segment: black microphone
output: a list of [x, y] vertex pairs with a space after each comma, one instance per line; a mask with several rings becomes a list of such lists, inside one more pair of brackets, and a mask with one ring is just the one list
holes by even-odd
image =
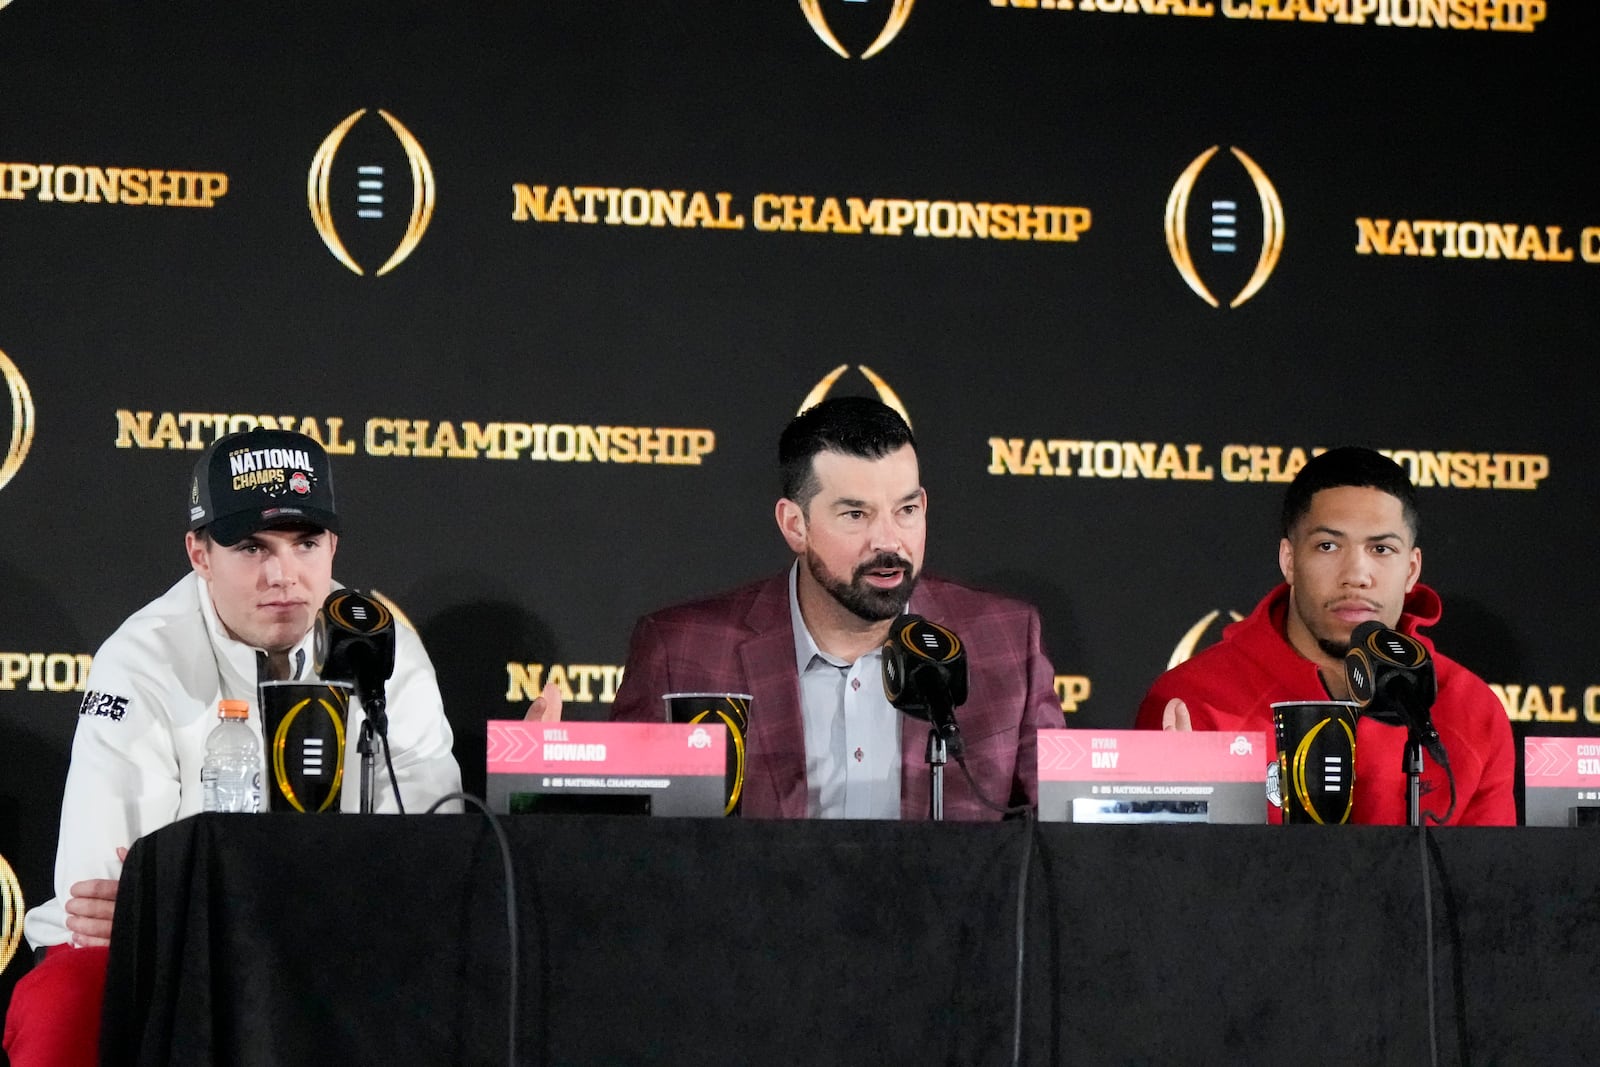
[[953, 632], [918, 615], [906, 614], [895, 619], [883, 648], [882, 671], [885, 694], [891, 704], [902, 712], [929, 722], [946, 745], [950, 755], [959, 761], [965, 751], [954, 712], [967, 698], [967, 667], [964, 645]]
[[1345, 657], [1346, 676], [1353, 700], [1362, 707], [1362, 713], [1386, 724], [1407, 726], [1412, 737], [1421, 742], [1438, 764], [1447, 765], [1445, 750], [1431, 719], [1431, 708], [1438, 693], [1434, 665], [1426, 647], [1414, 638], [1375, 621], [1366, 621], [1352, 631], [1350, 648]]
[[352, 682], [368, 719], [379, 736], [386, 737], [387, 721], [385, 706], [384, 682], [392, 675], [395, 662], [395, 630], [393, 615], [382, 603], [355, 590], [344, 589], [331, 592], [316, 617], [313, 649], [315, 671], [326, 681]]

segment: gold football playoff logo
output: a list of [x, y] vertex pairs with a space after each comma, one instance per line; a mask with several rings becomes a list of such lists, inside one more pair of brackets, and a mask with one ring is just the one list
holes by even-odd
[[[396, 245], [376, 273], [379, 277], [398, 267], [415, 250], [428, 226], [435, 206], [435, 183], [431, 166], [419, 142], [397, 118], [380, 108], [378, 113], [398, 141], [408, 169], [411, 189], [408, 218]], [[308, 201], [313, 223], [329, 251], [351, 271], [361, 276], [366, 272], [350, 252], [335, 223], [333, 203], [346, 201], [346, 197], [330, 196], [330, 181], [336, 155], [355, 125], [368, 113], [363, 107], [349, 115], [333, 129], [315, 153], [308, 175]], [[379, 162], [369, 162], [356, 167], [355, 222], [379, 224], [388, 216], [386, 209], [388, 179], [385, 166]]]
[[0, 350], [0, 374], [4, 379], [9, 400], [10, 418], [9, 434], [5, 433], [5, 426], [0, 423], [0, 439], [6, 442], [5, 452], [0, 462], [0, 490], [14, 477], [28, 454], [34, 436], [34, 406], [28, 386], [17, 366]]
[[[279, 791], [290, 807], [299, 812], [323, 812], [331, 807], [340, 794], [346, 745], [344, 722], [348, 709], [348, 692], [329, 684], [326, 696], [305, 697], [288, 709], [269, 742], [273, 774]], [[315, 770], [308, 770], [307, 751], [315, 753]]]
[[[902, 417], [908, 426], [912, 426], [912, 421], [905, 407], [894, 391], [882, 377], [865, 365], [857, 365], [857, 368], [873, 387], [878, 398]], [[841, 364], [829, 372], [810, 390], [797, 409], [796, 414], [801, 413], [825, 399], [838, 381], [850, 368], [850, 364]]]
[[[1179, 177], [1170, 194], [1165, 211], [1165, 234], [1170, 254], [1184, 280], [1194, 292], [1214, 308], [1222, 305], [1201, 275], [1194, 252], [1194, 237], [1190, 231], [1191, 202], [1202, 173], [1220, 149], [1214, 145], [1194, 159]], [[1255, 266], [1228, 305], [1236, 309], [1257, 294], [1266, 283], [1281, 256], [1284, 236], [1283, 208], [1277, 192], [1263, 170], [1238, 147], [1229, 150], [1248, 176], [1259, 204], [1261, 233]], [[1221, 280], [1238, 261], [1232, 258], [1248, 247], [1242, 237], [1241, 204], [1226, 179], [1217, 179], [1210, 201], [1208, 240], [1202, 246], [1207, 270]], [[1242, 268], [1234, 268], [1242, 276]]]
[[[883, 50], [894, 40], [909, 18], [915, 0], [893, 0], [887, 20], [873, 41], [861, 54], [861, 60], [869, 59]], [[851, 58], [850, 52], [840, 41], [829, 24], [823, 10], [824, 0], [800, 0], [800, 6], [813, 30], [826, 45], [841, 57], [847, 59]], [[858, 4], [864, 0], [853, 0]]]
[[20, 882], [4, 857], [0, 855], [0, 972], [4, 971], [14, 956], [23, 934], [23, 919], [25, 908]]
[[[1169, 659], [1166, 669], [1170, 670], [1191, 658], [1197, 650], [1201, 640], [1209, 629], [1221, 614], [1220, 610], [1213, 610], [1205, 615], [1186, 632], [1175, 647]], [[1231, 610], [1227, 613], [1233, 622], [1242, 621], [1243, 617], [1236, 611]]]

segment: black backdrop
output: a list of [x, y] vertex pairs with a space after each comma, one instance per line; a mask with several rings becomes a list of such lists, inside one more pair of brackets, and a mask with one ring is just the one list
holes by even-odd
[[[1589, 158], [1596, 119], [1591, 67], [1600, 10], [1575, 0], [1497, 6], [1481, 28], [1426, 25], [1447, 4], [1386, 0], [1360, 21], [1242, 18], [1252, 4], [821, 0], [814, 4], [733, 0], [230, 5], [18, 0], [0, 12], [0, 472], [0, 843], [33, 903], [48, 897], [59, 798], [86, 658], [121, 619], [180, 576], [185, 476], [220, 421], [307, 417], [332, 444], [345, 529], [336, 574], [391, 597], [423, 633], [437, 664], [468, 786], [482, 787], [483, 720], [515, 714], [555, 667], [574, 689], [573, 715], [600, 717], [636, 615], [785, 565], [771, 515], [775, 434], [836, 366], [835, 391], [872, 391], [867, 368], [904, 404], [919, 434], [931, 504], [930, 569], [1025, 596], [1040, 606], [1070, 725], [1126, 726], [1144, 689], [1193, 629], [1205, 644], [1274, 583], [1278, 481], [1242, 479], [1239, 455], [1357, 443], [1398, 450], [1424, 483], [1424, 575], [1447, 599], [1439, 643], [1502, 689], [1519, 732], [1600, 732], [1600, 645], [1584, 608], [1595, 507], [1594, 352], [1600, 225]], [[691, 464], [496, 458], [467, 444], [468, 425], [534, 425], [555, 458], [607, 427], [671, 428], [711, 449]], [[640, 224], [651, 190], [703, 199], [742, 228]], [[852, 199], [909, 202], [929, 233], [847, 233]], [[463, 458], [395, 453], [394, 419], [450, 424]], [[1089, 220], [1073, 240], [1002, 240], [1004, 210], [973, 205], [1026, 205], [1025, 218]], [[543, 186], [552, 212], [562, 189], [616, 189], [613, 225], [604, 192], [540, 222], [525, 208]], [[767, 229], [786, 197], [812, 197], [820, 232]], [[197, 204], [148, 203], [161, 182], [128, 170], [186, 172], [170, 192]], [[1156, 477], [1163, 448], [1209, 478]], [[942, 234], [989, 211], [990, 237]], [[859, 55], [903, 14], [899, 32], [870, 59]], [[1255, 4], [1289, 16], [1336, 4]], [[410, 229], [421, 241], [381, 276]], [[1456, 472], [1441, 487], [1419, 454]], [[1253, 272], [1266, 284], [1230, 308]]]

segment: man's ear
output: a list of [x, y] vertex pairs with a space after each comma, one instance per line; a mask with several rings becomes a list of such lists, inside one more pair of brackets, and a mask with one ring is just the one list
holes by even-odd
[[212, 578], [209, 559], [210, 541], [190, 530], [185, 536], [185, 543], [186, 555], [194, 571], [202, 578], [208, 581]]
[[775, 518], [786, 543], [795, 554], [802, 554], [805, 550], [807, 542], [807, 524], [805, 510], [796, 502], [787, 498], [781, 498], [775, 506]]

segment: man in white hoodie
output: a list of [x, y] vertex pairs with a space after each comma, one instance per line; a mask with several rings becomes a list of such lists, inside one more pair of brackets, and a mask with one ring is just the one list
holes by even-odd
[[[339, 526], [327, 453], [313, 438], [289, 431], [258, 429], [221, 438], [194, 468], [185, 545], [192, 572], [130, 618], [100, 647], [88, 677], [65, 786], [55, 873], [56, 897], [27, 913], [24, 932], [40, 958], [14, 991], [3, 1040], [14, 1067], [97, 1062], [101, 994], [122, 859], [133, 840], [202, 809], [200, 767], [220, 699], [249, 701], [252, 729], [261, 734], [257, 684], [268, 679], [315, 679], [311, 649], [315, 616], [330, 591]], [[401, 798], [407, 811], [419, 812], [460, 787], [460, 775], [433, 668], [414, 630], [398, 625], [395, 670], [387, 685], [390, 748]], [[400, 810], [386, 776], [377, 775], [376, 811]], [[344, 789], [340, 807], [358, 810], [358, 790]]]

